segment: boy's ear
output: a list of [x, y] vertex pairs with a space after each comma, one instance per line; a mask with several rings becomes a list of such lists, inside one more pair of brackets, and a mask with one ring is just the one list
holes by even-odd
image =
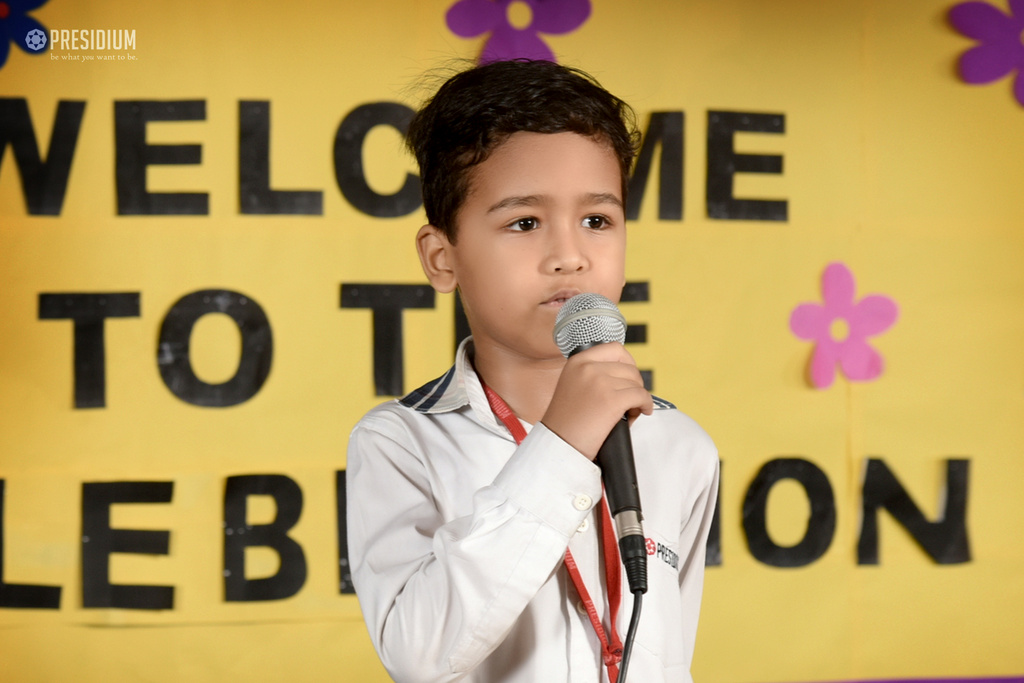
[[423, 270], [434, 289], [441, 293], [449, 293], [455, 290], [458, 283], [452, 266], [449, 252], [452, 246], [445, 235], [436, 227], [428, 224], [421, 227], [417, 234], [416, 239], [417, 250]]

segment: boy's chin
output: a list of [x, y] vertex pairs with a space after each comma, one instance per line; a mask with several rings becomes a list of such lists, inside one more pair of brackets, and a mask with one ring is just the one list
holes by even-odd
[[564, 363], [566, 359], [561, 352], [554, 340], [550, 339], [533, 345], [528, 352], [530, 356], [541, 362], [559, 364]]

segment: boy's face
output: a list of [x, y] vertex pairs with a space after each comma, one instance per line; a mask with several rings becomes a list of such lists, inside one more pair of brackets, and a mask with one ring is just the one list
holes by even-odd
[[486, 160], [471, 170], [468, 195], [458, 213], [455, 245], [428, 226], [420, 233], [420, 255], [432, 283], [442, 292], [458, 287], [477, 348], [499, 349], [522, 357], [539, 358], [561, 357], [552, 337], [556, 314], [563, 302], [577, 293], [594, 292], [618, 302], [625, 279], [624, 271], [626, 236], [620, 167], [611, 147], [575, 133], [540, 134], [519, 131], [495, 149]]

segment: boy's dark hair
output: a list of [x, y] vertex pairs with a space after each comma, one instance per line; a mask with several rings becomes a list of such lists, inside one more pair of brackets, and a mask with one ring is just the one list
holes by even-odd
[[622, 194], [625, 201], [630, 169], [637, 150], [639, 139], [633, 110], [624, 102], [607, 91], [592, 77], [580, 70], [546, 61], [514, 60], [495, 62], [466, 70], [449, 79], [412, 119], [407, 136], [407, 144], [416, 157], [420, 169], [422, 194], [428, 222], [440, 230], [454, 244], [456, 237], [456, 216], [468, 192], [471, 168], [484, 161], [495, 148], [516, 132], [552, 133], [571, 132], [594, 138], [609, 144], [618, 159], [622, 177]]

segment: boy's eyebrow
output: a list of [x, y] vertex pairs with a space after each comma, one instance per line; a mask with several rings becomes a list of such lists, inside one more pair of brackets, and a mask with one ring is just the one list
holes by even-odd
[[621, 200], [617, 195], [610, 193], [592, 193], [585, 196], [586, 203], [591, 204], [598, 204], [609, 203], [614, 205], [619, 208], [623, 208], [623, 204]]
[[506, 197], [490, 207], [486, 213], [491, 213], [502, 210], [522, 207], [535, 206], [543, 202], [543, 198], [539, 195], [527, 195], [523, 196], [514, 196]]
[[[514, 208], [535, 206], [542, 203], [545, 198], [543, 195], [525, 195], [521, 196], [513, 196], [505, 198], [490, 207], [486, 213], [490, 213], [502, 210]], [[619, 208], [623, 208], [623, 204], [620, 198], [612, 193], [587, 193], [581, 197], [582, 203], [589, 204], [612, 204]]]

